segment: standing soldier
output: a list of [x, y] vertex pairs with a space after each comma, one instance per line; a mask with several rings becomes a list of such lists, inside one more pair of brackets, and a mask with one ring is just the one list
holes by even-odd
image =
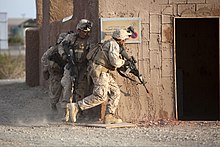
[[[87, 62], [86, 56], [90, 48], [90, 42], [89, 37], [91, 29], [93, 24], [89, 20], [83, 19], [78, 22], [76, 29], [78, 31], [75, 33], [68, 34], [59, 46], [59, 54], [62, 56], [63, 60], [67, 61], [67, 63], [64, 68], [64, 72], [63, 77], [61, 81], [61, 85], [63, 86], [63, 96], [64, 98], [61, 103], [61, 107], [64, 109], [65, 113], [65, 117], [64, 121], [69, 121], [68, 110], [66, 106], [71, 100], [70, 98], [73, 98], [73, 101], [76, 102], [80, 99], [83, 98], [87, 87], [88, 87], [87, 77], [87, 73], [86, 73], [88, 61]], [[72, 94], [74, 95], [71, 95], [71, 89], [72, 90]]]
[[57, 113], [57, 107], [56, 105], [59, 101], [62, 95], [62, 91], [61, 80], [63, 73], [63, 68], [65, 64], [61, 57], [59, 56], [58, 51], [58, 46], [65, 37], [68, 34], [66, 33], [62, 33], [60, 34], [55, 46], [51, 46], [43, 55], [41, 59], [41, 60], [43, 67], [43, 73], [44, 79], [49, 81], [49, 94], [51, 102], [51, 108], [53, 112]]
[[117, 30], [113, 32], [112, 39], [109, 40], [103, 43], [102, 48], [98, 50], [94, 57], [90, 59], [92, 61], [91, 65], [89, 65], [88, 69], [90, 70], [88, 71], [93, 81], [94, 86], [92, 94], [79, 101], [76, 103], [69, 103], [67, 107], [70, 111], [70, 115], [71, 121], [75, 122], [76, 120], [76, 116], [79, 110], [80, 111], [85, 110], [96, 106], [106, 101], [107, 101], [107, 105], [106, 112], [104, 119], [104, 123], [109, 124], [116, 123], [120, 123], [123, 121], [115, 116], [115, 112], [119, 102], [120, 96], [120, 90], [117, 84], [114, 80], [112, 76], [110, 75], [109, 71], [115, 71], [116, 69], [121, 67], [125, 62], [120, 54], [120, 47], [123, 47], [124, 44], [131, 34], [125, 30], [121, 29], [123, 30]]

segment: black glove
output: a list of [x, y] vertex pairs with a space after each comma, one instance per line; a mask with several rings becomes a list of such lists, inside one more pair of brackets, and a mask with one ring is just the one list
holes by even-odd
[[129, 66], [130, 65], [130, 61], [129, 60], [125, 60], [124, 66]]

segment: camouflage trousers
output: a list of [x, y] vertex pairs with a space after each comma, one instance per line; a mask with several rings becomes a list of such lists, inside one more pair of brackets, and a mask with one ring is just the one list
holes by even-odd
[[[70, 70], [69, 70], [65, 68], [64, 67], [64, 72], [63, 76], [61, 80], [61, 84], [63, 88], [63, 99], [61, 101], [61, 106], [62, 108], [66, 108], [66, 104], [70, 102], [70, 98], [72, 95], [72, 93], [73, 89], [72, 89], [74, 86], [72, 81], [74, 80], [70, 73]], [[81, 76], [83, 76], [78, 79], [76, 80], [78, 80], [77, 89], [75, 89], [75, 91], [76, 95], [74, 96], [73, 101], [77, 101], [83, 98], [85, 94], [85, 93], [87, 90], [88, 83], [87, 81], [87, 77], [85, 72], [83, 72], [82, 71]]]
[[53, 74], [55, 75], [50, 75], [49, 82], [49, 93], [51, 105], [56, 105], [59, 101], [61, 97], [62, 99], [62, 86], [60, 81], [61, 81], [62, 74], [56, 74], [58, 75]]
[[103, 72], [102, 71], [99, 77], [93, 76], [92, 75], [93, 85], [94, 83], [93, 93], [80, 101], [78, 101], [78, 104], [82, 111], [96, 106], [108, 100], [106, 108], [106, 113], [110, 113], [114, 114], [118, 105], [120, 97], [120, 90], [117, 84], [114, 80], [112, 76], [109, 73]]

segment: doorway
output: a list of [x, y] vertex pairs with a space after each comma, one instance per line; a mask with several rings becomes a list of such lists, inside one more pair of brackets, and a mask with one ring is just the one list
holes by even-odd
[[175, 18], [175, 54], [176, 83], [177, 117], [180, 120], [219, 120], [219, 104], [220, 106], [219, 99], [219, 18]]

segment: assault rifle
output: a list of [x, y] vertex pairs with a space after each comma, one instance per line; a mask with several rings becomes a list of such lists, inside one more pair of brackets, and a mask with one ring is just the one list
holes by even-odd
[[72, 96], [70, 98], [70, 103], [72, 103], [73, 98], [77, 103], [76, 94], [76, 90], [78, 87], [78, 80], [79, 74], [78, 70], [79, 71], [77, 66], [75, 60], [76, 59], [74, 49], [71, 47], [74, 46], [77, 39], [77, 36], [72, 46], [70, 44], [68, 41], [64, 41], [62, 44], [63, 47], [65, 52], [64, 54], [66, 61], [67, 59], [67, 64], [66, 69], [70, 70], [70, 75], [72, 78], [71, 77], [72, 87], [72, 91], [71, 89]]
[[[125, 75], [129, 73], [131, 73], [139, 79], [140, 83], [141, 84], [143, 85], [147, 93], [150, 93], [145, 84], [146, 84], [146, 83], [143, 78], [136, 66], [135, 64], [137, 63], [137, 62], [133, 56], [132, 56], [129, 58], [127, 53], [126, 53], [125, 49], [121, 47], [121, 51], [120, 53], [125, 60], [126, 60], [124, 65], [120, 68], [118, 69], [117, 70], [121, 76], [125, 77], [133, 81], [136, 81], [132, 79], [129, 77]], [[125, 74], [124, 74], [120, 71], [123, 71]]]
[[77, 76], [77, 69], [76, 69], [77, 67], [75, 61], [75, 53], [73, 49], [72, 48], [73, 45], [74, 46], [77, 38], [76, 38], [74, 42], [74, 43], [71, 47], [70, 42], [66, 41], [63, 42], [62, 45], [64, 49], [65, 52], [64, 55], [61, 55], [66, 57], [62, 57], [65, 59], [63, 60], [66, 60], [68, 64], [66, 68], [69, 70], [70, 68], [70, 75], [74, 77], [75, 79]]
[[[64, 48], [64, 53], [62, 55], [63, 60], [67, 60], [65, 61], [67, 62], [66, 69], [70, 71], [71, 80], [72, 86], [71, 91], [71, 95], [69, 99], [70, 100], [70, 104], [75, 100], [76, 103], [78, 101], [76, 97], [76, 91], [78, 83], [78, 71], [75, 60], [75, 53], [73, 49], [71, 47], [69, 42], [65, 41], [62, 44], [63, 50]], [[72, 122], [73, 120], [72, 116], [69, 110], [71, 109], [71, 105], [70, 105], [70, 109], [69, 107], [66, 111], [66, 117], [65, 115], [66, 121], [69, 121], [70, 118]], [[73, 47], [76, 41], [76, 38], [73, 45]]]
[[64, 67], [66, 64], [66, 62], [65, 62], [57, 51], [55, 51], [50, 55], [48, 56], [48, 60], [53, 61], [59, 65], [59, 66], [62, 70], [63, 73]]

